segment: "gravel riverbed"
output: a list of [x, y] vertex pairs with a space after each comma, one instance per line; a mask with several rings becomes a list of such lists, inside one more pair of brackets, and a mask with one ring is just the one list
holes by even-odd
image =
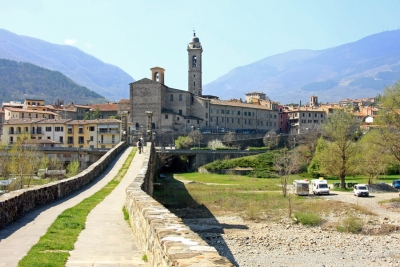
[[[317, 227], [309, 227], [296, 224], [287, 219], [276, 222], [261, 222], [247, 221], [238, 216], [223, 216], [210, 219], [184, 219], [185, 224], [201, 236], [222, 255], [226, 257], [236, 266], [250, 267], [261, 266], [400, 266], [400, 214], [392, 209], [386, 209], [377, 203], [382, 200], [397, 197], [399, 193], [376, 193], [368, 198], [358, 198], [349, 193], [336, 192], [331, 195], [322, 197], [328, 201], [333, 199], [351, 203], [370, 209], [375, 215], [369, 215], [363, 218], [368, 232], [369, 227], [372, 234], [362, 234], [340, 233], [335, 229], [340, 216], [325, 218], [325, 223]], [[390, 229], [387, 233], [381, 229]]]

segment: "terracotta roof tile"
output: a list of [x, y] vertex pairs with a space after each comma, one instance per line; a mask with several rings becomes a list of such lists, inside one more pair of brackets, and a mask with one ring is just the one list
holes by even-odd
[[92, 108], [94, 110], [98, 108], [101, 111], [118, 111], [118, 104], [116, 103], [107, 103], [105, 104], [99, 104], [91, 105], [90, 108]]

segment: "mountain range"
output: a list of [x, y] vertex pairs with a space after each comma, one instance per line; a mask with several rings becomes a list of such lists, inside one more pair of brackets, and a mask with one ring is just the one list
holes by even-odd
[[[372, 97], [381, 93], [386, 86], [392, 85], [400, 79], [400, 30], [377, 33], [354, 42], [322, 50], [294, 50], [264, 58], [248, 65], [235, 68], [214, 81], [203, 86], [203, 95], [216, 95], [225, 100], [232, 98], [243, 98], [247, 92], [264, 92], [271, 99], [285, 104], [290, 103], [307, 103], [310, 96], [317, 95], [320, 102], [334, 102], [346, 98], [355, 98]], [[132, 77], [118, 67], [103, 62], [88, 54], [72, 46], [54, 44], [34, 38], [17, 35], [8, 31], [0, 29], [0, 59], [5, 59], [21, 62], [27, 62], [54, 71], [58, 71], [83, 88], [90, 90], [112, 101], [129, 98], [129, 89], [128, 84], [135, 81]], [[37, 96], [41, 98], [42, 93], [38, 87]], [[58, 97], [47, 91], [54, 100]], [[80, 95], [87, 95], [86, 91]], [[67, 101], [71, 99], [62, 99]]]
[[129, 98], [129, 83], [136, 81], [131, 76], [118, 67], [105, 63], [98, 59], [72, 46], [54, 44], [30, 37], [18, 35], [0, 28], [0, 58], [21, 62], [27, 62], [51, 70], [60, 72], [72, 80], [79, 85], [87, 88], [99, 94], [112, 101], [119, 100], [123, 98]]
[[210, 94], [217, 91], [219, 96], [223, 95], [224, 99], [235, 98], [243, 98], [247, 92], [265, 92], [270, 99], [284, 103], [307, 103], [311, 95], [318, 95], [320, 102], [334, 102], [346, 98], [354, 98], [373, 97], [382, 92], [385, 87], [393, 85], [400, 77], [400, 30], [377, 33], [354, 42], [323, 50], [294, 50], [281, 54], [271, 56], [245, 66], [238, 67], [203, 87], [203, 94]]
[[4, 59], [0, 59], [0, 99], [3, 101], [19, 101], [23, 102], [26, 99], [38, 99], [45, 100], [45, 103], [50, 104], [54, 103], [57, 99], [69, 102], [86, 104], [103, 103], [108, 102], [105, 98], [93, 91], [78, 85], [73, 81], [58, 71], [52, 71], [29, 63], [12, 61]]

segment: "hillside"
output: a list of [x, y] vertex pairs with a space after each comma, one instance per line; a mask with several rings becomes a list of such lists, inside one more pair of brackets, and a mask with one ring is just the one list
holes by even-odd
[[38, 39], [18, 35], [0, 28], [0, 59], [7, 59], [19, 62], [28, 62], [33, 64], [50, 70], [59, 71], [79, 85], [90, 89], [112, 101], [129, 97], [129, 84], [135, 80], [132, 77], [118, 67], [105, 63], [90, 55], [72, 46], [52, 44]]
[[46, 104], [51, 104], [58, 99], [70, 102], [85, 104], [106, 102], [107, 100], [100, 95], [86, 88], [78, 85], [70, 79], [61, 73], [56, 71], [51, 71], [34, 65], [29, 63], [21, 63], [4, 59], [0, 59], [0, 99], [3, 101], [23, 101], [28, 98], [39, 99], [44, 99]]
[[400, 79], [400, 30], [382, 32], [369, 36], [355, 42], [323, 50], [294, 50], [281, 54], [268, 57], [248, 65], [236, 68], [212, 82], [204, 86], [203, 93], [221, 96], [225, 99], [234, 98], [243, 98], [246, 93], [255, 91], [264, 92], [273, 100], [283, 103], [298, 102], [307, 103], [311, 95], [318, 95], [321, 102], [336, 101], [346, 98], [358, 98], [375, 96], [385, 88]]

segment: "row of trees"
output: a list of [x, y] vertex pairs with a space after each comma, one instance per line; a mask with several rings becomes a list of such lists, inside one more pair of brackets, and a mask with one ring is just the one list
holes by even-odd
[[[398, 168], [400, 165], [400, 82], [394, 85], [386, 88], [383, 95], [377, 97], [378, 101], [377, 105], [380, 109], [378, 114], [375, 118], [374, 125], [370, 126], [369, 131], [362, 130], [359, 122], [353, 114], [340, 110], [334, 111], [329, 117], [328, 122], [323, 125], [320, 129], [315, 129], [307, 134], [296, 136], [294, 140], [297, 144], [293, 144], [294, 149], [288, 152], [282, 152], [280, 157], [277, 158], [277, 169], [285, 170], [282, 176], [286, 176], [307, 166], [308, 173], [313, 177], [324, 176], [335, 176], [340, 178], [341, 182], [341, 188], [345, 188], [345, 176], [360, 174], [369, 176], [369, 184], [381, 174], [383, 174], [390, 168]], [[271, 137], [274, 134], [269, 134], [264, 139], [264, 143], [272, 148], [277, 145], [277, 138]]]
[[[37, 175], [39, 169], [62, 170], [64, 169], [64, 162], [55, 157], [50, 158], [40, 151], [37, 146], [29, 143], [29, 136], [23, 136], [10, 146], [0, 145], [0, 179], [4, 179], [15, 178], [14, 189], [21, 189], [25, 187], [29, 187], [33, 178]], [[72, 176], [78, 173], [79, 169], [79, 163], [77, 160], [71, 162], [67, 167], [68, 175]]]

